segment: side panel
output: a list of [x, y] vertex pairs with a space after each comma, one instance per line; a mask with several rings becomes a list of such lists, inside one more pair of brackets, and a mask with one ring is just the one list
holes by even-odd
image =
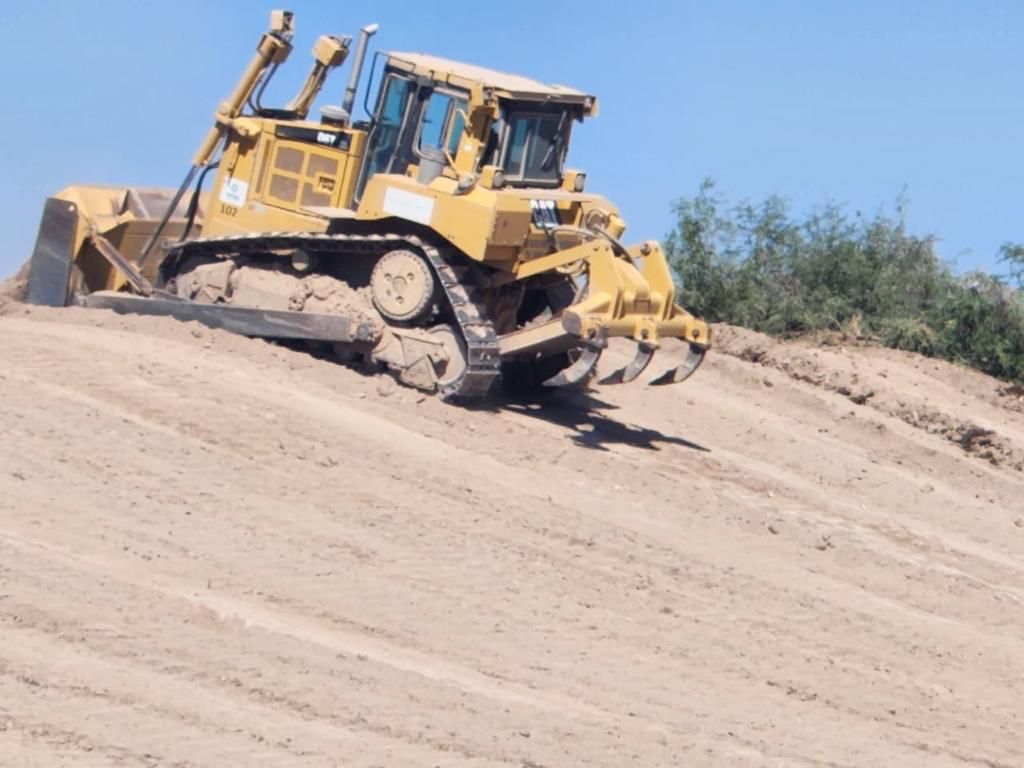
[[72, 203], [58, 198], [48, 198], [45, 204], [35, 247], [31, 258], [26, 297], [27, 303], [51, 306], [65, 306], [67, 302], [78, 220], [78, 207]]
[[288, 208], [315, 207], [338, 207], [341, 185], [340, 181], [348, 172], [349, 158], [347, 154], [301, 142], [276, 139], [268, 159], [267, 175], [261, 190], [257, 193], [266, 203]]
[[[601, 196], [547, 189], [507, 188], [496, 190], [478, 184], [468, 191], [460, 192], [454, 179], [442, 175], [426, 185], [409, 176], [391, 174], [376, 174], [369, 179], [356, 215], [361, 219], [401, 218], [429, 227], [469, 257], [507, 271], [514, 271], [518, 265], [577, 244], [581, 236], [544, 225], [563, 224], [571, 227], [579, 226], [585, 212], [594, 208], [617, 217], [617, 210]], [[537, 208], [541, 203], [551, 216], [542, 222], [538, 217]]]
[[210, 193], [203, 234], [207, 236], [282, 231], [324, 231], [327, 220], [311, 213], [309, 209], [345, 208], [351, 205], [365, 133], [349, 129], [342, 130], [314, 123], [297, 123], [265, 121], [262, 129], [254, 138], [233, 140], [226, 149]]
[[495, 195], [490, 189], [477, 188], [466, 194], [455, 195], [456, 181], [443, 177], [436, 178], [430, 185], [424, 185], [407, 176], [388, 174], [376, 174], [369, 179], [359, 204], [358, 217], [364, 219], [401, 218], [427, 226], [475, 260], [484, 261], [488, 254], [489, 238], [493, 228]]

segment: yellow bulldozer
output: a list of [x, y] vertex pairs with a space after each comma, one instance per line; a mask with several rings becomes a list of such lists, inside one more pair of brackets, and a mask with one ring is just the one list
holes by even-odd
[[374, 24], [360, 30], [342, 105], [322, 107], [318, 121], [308, 115], [330, 72], [348, 60], [352, 37], [321, 36], [314, 45], [312, 68], [295, 98], [281, 109], [261, 102], [268, 83], [292, 50], [293, 14], [275, 10], [252, 59], [230, 97], [217, 108], [214, 121], [178, 190], [71, 186], [47, 200], [30, 266], [26, 300], [37, 304], [104, 308], [126, 313], [166, 315], [253, 336], [312, 345], [348, 362], [388, 368], [404, 383], [456, 400], [484, 397], [499, 380], [516, 390], [576, 385], [589, 380], [609, 337], [628, 337], [638, 344], [634, 360], [601, 381], [620, 384], [639, 377], [664, 339], [684, 340], [684, 358], [649, 383], [680, 383], [699, 366], [711, 341], [707, 325], [677, 305], [670, 267], [657, 242], [623, 245], [624, 220], [608, 199], [587, 192], [585, 173], [564, 167], [573, 125], [597, 114], [597, 99], [577, 90], [421, 54], [378, 52], [373, 58], [363, 104], [369, 120], [353, 121], [352, 114]]

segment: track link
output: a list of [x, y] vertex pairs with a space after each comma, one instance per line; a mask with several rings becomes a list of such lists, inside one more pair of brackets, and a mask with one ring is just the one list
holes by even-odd
[[264, 233], [257, 235], [226, 236], [193, 240], [170, 247], [167, 263], [179, 262], [187, 256], [213, 256], [218, 258], [292, 251], [302, 249], [319, 255], [360, 253], [378, 255], [400, 247], [410, 247], [424, 254], [436, 274], [466, 346], [467, 365], [462, 377], [440, 389], [439, 394], [444, 400], [466, 400], [479, 399], [487, 395], [500, 373], [500, 356], [497, 336], [491, 323], [486, 317], [480, 292], [465, 282], [471, 267], [458, 264], [459, 254], [452, 249], [440, 249], [416, 236], [393, 233], [377, 234]]

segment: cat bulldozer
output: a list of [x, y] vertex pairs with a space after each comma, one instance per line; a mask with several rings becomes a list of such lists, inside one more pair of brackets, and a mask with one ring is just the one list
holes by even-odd
[[51, 306], [73, 305], [174, 318], [307, 347], [350, 363], [390, 370], [402, 382], [456, 401], [484, 397], [499, 380], [513, 389], [537, 391], [593, 381], [594, 366], [610, 338], [627, 337], [637, 344], [633, 360], [601, 381], [620, 384], [638, 378], [665, 339], [682, 339], [682, 359], [649, 383], [682, 382], [698, 367], [710, 345], [709, 327], [676, 304], [672, 272], [657, 242], [623, 245], [624, 220], [611, 202], [587, 191], [585, 173], [564, 166], [573, 126], [597, 113], [597, 99], [584, 92], [418, 53], [378, 52], [373, 58], [363, 106], [368, 120], [351, 119], [374, 24], [360, 30], [342, 105], [321, 107], [319, 121], [308, 116], [330, 73], [348, 60], [353, 37], [321, 36], [314, 45], [312, 66], [295, 98], [279, 109], [263, 106], [267, 84], [292, 51], [293, 14], [275, 10], [250, 63], [228, 99], [221, 104], [178, 189], [71, 186], [47, 200], [29, 270], [26, 301]]

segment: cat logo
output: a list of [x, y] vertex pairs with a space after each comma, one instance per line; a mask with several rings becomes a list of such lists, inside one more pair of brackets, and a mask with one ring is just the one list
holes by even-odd
[[557, 228], [561, 223], [558, 209], [554, 200], [548, 200], [534, 199], [530, 201], [532, 216], [532, 221], [534, 225], [542, 229], [550, 229]]

